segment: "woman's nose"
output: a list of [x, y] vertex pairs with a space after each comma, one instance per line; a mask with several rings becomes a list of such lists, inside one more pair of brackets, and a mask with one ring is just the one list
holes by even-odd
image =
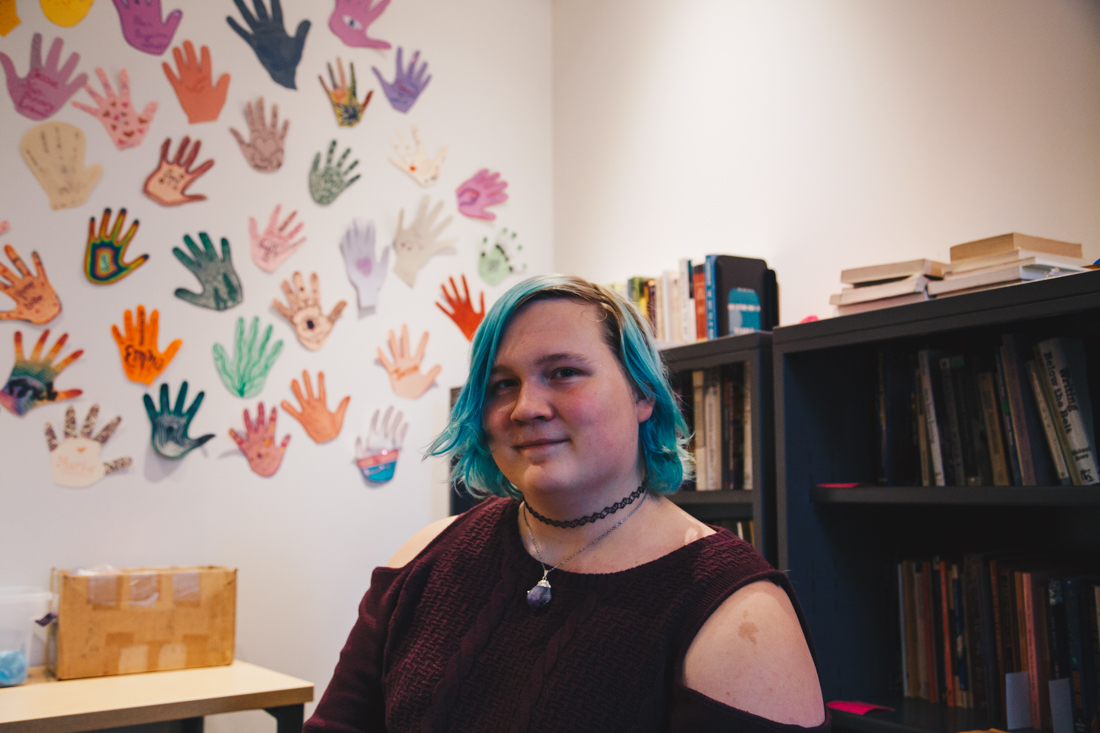
[[511, 416], [514, 421], [527, 422], [540, 419], [549, 419], [553, 414], [553, 410], [545, 390], [539, 384], [525, 383], [520, 386]]

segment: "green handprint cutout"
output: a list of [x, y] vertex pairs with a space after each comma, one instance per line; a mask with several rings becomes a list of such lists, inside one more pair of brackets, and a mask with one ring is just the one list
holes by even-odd
[[16, 330], [14, 336], [15, 363], [9, 379], [0, 392], [0, 405], [19, 416], [38, 406], [74, 398], [82, 394], [81, 389], [71, 389], [58, 392], [54, 388], [54, 381], [59, 374], [84, 353], [83, 348], [73, 352], [57, 364], [52, 362], [60, 353], [68, 338], [68, 334], [63, 334], [43, 359], [42, 352], [51, 332], [47, 328], [38, 339], [29, 359], [24, 356], [22, 333]]
[[270, 324], [265, 331], [261, 342], [257, 344], [259, 329], [259, 317], [253, 317], [246, 343], [244, 329], [244, 318], [239, 318], [237, 324], [233, 360], [228, 362], [225, 350], [220, 344], [214, 344], [213, 349], [214, 361], [220, 377], [230, 392], [239, 397], [247, 399], [254, 397], [262, 391], [267, 375], [281, 351], [283, 342], [277, 341], [270, 352], [264, 356], [274, 327]]
[[203, 250], [199, 249], [190, 235], [184, 235], [184, 240], [193, 257], [189, 257], [178, 247], [173, 248], [173, 255], [197, 277], [203, 287], [202, 293], [195, 293], [179, 287], [174, 293], [177, 297], [195, 305], [220, 311], [240, 304], [243, 300], [243, 289], [232, 263], [230, 245], [226, 237], [221, 239], [222, 257], [219, 259], [209, 235], [200, 231], [199, 236], [204, 246]]
[[144, 254], [132, 262], [127, 263], [123, 262], [125, 251], [139, 229], [139, 220], [134, 220], [125, 235], [119, 239], [127, 214], [125, 207], [120, 209], [112, 230], [108, 234], [108, 228], [111, 212], [111, 208], [105, 208], [97, 237], [95, 229], [95, 217], [89, 219], [89, 229], [84, 268], [87, 279], [95, 285], [105, 285], [114, 283], [125, 277], [150, 259], [148, 254]]
[[496, 286], [508, 275], [521, 273], [526, 270], [526, 262], [518, 267], [515, 258], [523, 249], [522, 245], [516, 242], [517, 234], [504, 228], [497, 234], [494, 244], [490, 247], [488, 237], [483, 237], [479, 258], [478, 271], [483, 281], [490, 285]]
[[151, 439], [152, 449], [160, 456], [170, 459], [179, 459], [192, 450], [203, 445], [215, 436], [211, 433], [194, 439], [188, 436], [189, 425], [200, 407], [205, 393], [199, 392], [190, 408], [184, 411], [189, 383], [182, 381], [174, 410], [170, 408], [169, 387], [162, 383], [160, 390], [160, 411], [158, 412], [151, 397], [146, 393], [143, 401], [152, 426]]
[[350, 186], [360, 178], [359, 173], [345, 182], [345, 177], [360, 163], [356, 159], [345, 171], [342, 166], [350, 153], [350, 147], [345, 150], [334, 168], [332, 164], [332, 159], [337, 143], [335, 139], [330, 144], [323, 169], [319, 168], [321, 155], [319, 151], [315, 156], [309, 178], [310, 193], [314, 200], [321, 205], [331, 204], [343, 190]]

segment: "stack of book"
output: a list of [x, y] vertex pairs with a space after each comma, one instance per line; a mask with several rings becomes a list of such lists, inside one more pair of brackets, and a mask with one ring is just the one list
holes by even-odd
[[720, 490], [751, 489], [753, 485], [751, 393], [745, 382], [744, 364], [739, 363], [685, 373], [679, 382], [680, 401], [685, 413], [685, 419], [693, 434], [688, 447], [695, 460], [695, 482], [685, 482], [682, 490]]
[[937, 297], [956, 295], [1024, 282], [1086, 271], [1087, 262], [1082, 257], [1082, 245], [1041, 238], [1017, 233], [1012, 233], [953, 246], [950, 251], [951, 262], [945, 269], [942, 281], [928, 284], [928, 294]]
[[830, 296], [830, 303], [837, 307], [838, 315], [847, 315], [928, 300], [928, 283], [943, 278], [947, 264], [927, 259], [909, 261], [851, 269], [841, 272], [841, 282], [846, 286], [841, 293]]

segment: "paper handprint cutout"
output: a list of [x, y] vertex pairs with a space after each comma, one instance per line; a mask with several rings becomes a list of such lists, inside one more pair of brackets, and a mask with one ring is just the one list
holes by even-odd
[[423, 395], [432, 384], [443, 368], [439, 365], [434, 366], [425, 374], [421, 373], [420, 369], [429, 336], [428, 331], [422, 335], [415, 354], [410, 355], [408, 328], [403, 324], [399, 344], [393, 331], [389, 332], [388, 346], [394, 361], [388, 361], [380, 347], [377, 351], [378, 359], [387, 372], [394, 393], [408, 399], [416, 399]]
[[229, 434], [246, 458], [252, 471], [263, 477], [272, 477], [280, 466], [291, 436], [287, 434], [279, 445], [276, 445], [277, 436], [276, 431], [277, 410], [273, 407], [270, 413], [270, 419], [265, 423], [264, 405], [261, 401], [258, 405], [256, 424], [252, 422], [248, 409], [244, 410], [243, 415], [245, 426], [245, 433], [243, 437], [231, 428]]
[[16, 0], [0, 0], [0, 37], [6, 36], [12, 30], [20, 24], [21, 20], [17, 13]]
[[58, 69], [63, 41], [59, 36], [52, 43], [44, 66], [41, 57], [42, 33], [35, 33], [32, 39], [30, 68], [26, 77], [20, 78], [10, 57], [0, 51], [0, 62], [5, 72], [8, 91], [17, 112], [30, 119], [38, 121], [47, 119], [65, 104], [73, 94], [85, 84], [87, 77], [84, 72], [69, 80], [81, 57], [76, 53], [71, 54], [62, 68]]
[[253, 0], [255, 17], [247, 8], [242, 0], [233, 0], [252, 33], [243, 29], [233, 17], [227, 16], [227, 21], [232, 29], [252, 48], [261, 64], [276, 83], [290, 89], [296, 89], [295, 76], [311, 21], [303, 20], [299, 23], [294, 37], [290, 37], [286, 32], [280, 0], [271, 0], [271, 12], [270, 16], [262, 0]]
[[481, 278], [489, 285], [497, 285], [507, 276], [514, 273], [518, 274], [526, 270], [526, 264], [517, 265], [516, 257], [522, 250], [522, 246], [516, 242], [517, 234], [504, 227], [497, 235], [491, 248], [488, 237], [483, 237], [479, 258], [478, 271]]
[[182, 341], [178, 339], [172, 341], [163, 353], [158, 348], [159, 328], [159, 311], [152, 309], [147, 325], [144, 305], [138, 305], [136, 323], [130, 310], [125, 310], [123, 319], [124, 333], [120, 332], [117, 326], [112, 323], [111, 332], [118, 347], [122, 365], [127, 378], [132, 381], [150, 386], [166, 368], [182, 345]]
[[39, 0], [45, 16], [52, 22], [62, 27], [73, 27], [83, 20], [89, 11], [94, 0]]
[[300, 222], [293, 228], [289, 229], [298, 212], [292, 212], [280, 226], [278, 221], [282, 206], [277, 205], [272, 213], [265, 231], [260, 234], [256, 218], [250, 217], [249, 227], [252, 259], [261, 270], [272, 273], [306, 241], [305, 237], [294, 240], [305, 224]]
[[95, 425], [99, 411], [99, 405], [94, 403], [89, 410], [79, 434], [76, 429], [76, 411], [71, 406], [66, 409], [63, 439], [59, 444], [51, 423], [46, 423], [45, 435], [49, 451], [51, 478], [57, 485], [75, 488], [82, 488], [92, 485], [106, 476], [125, 469], [132, 465], [132, 458], [125, 457], [104, 463], [100, 456], [101, 449], [110, 439], [121, 422], [121, 417], [115, 417], [93, 437]]
[[178, 46], [172, 50], [178, 71], [178, 77], [172, 70], [168, 63], [162, 61], [162, 69], [171, 84], [190, 123], [194, 124], [216, 120], [225, 102], [230, 82], [230, 75], [224, 72], [214, 85], [212, 63], [209, 48], [205, 45], [201, 47], [201, 61], [196, 58], [193, 44], [188, 40], [183, 43], [184, 54]]
[[5, 245], [4, 251], [20, 275], [16, 275], [0, 262], [0, 291], [15, 301], [15, 309], [0, 312], [0, 320], [24, 320], [36, 325], [42, 325], [54, 319], [61, 312], [61, 304], [55, 291], [48, 279], [43, 265], [37, 251], [32, 251], [31, 255], [35, 270], [33, 276], [12, 245]]
[[416, 274], [427, 262], [434, 255], [453, 246], [456, 240], [452, 239], [440, 241], [438, 238], [453, 219], [449, 216], [436, 226], [436, 222], [443, 207], [443, 201], [439, 201], [429, 213], [428, 208], [430, 200], [426, 194], [420, 202], [415, 219], [410, 223], [408, 228], [404, 228], [404, 209], [400, 210], [394, 242], [395, 258], [394, 273], [411, 287], [415, 285]]
[[174, 408], [170, 407], [170, 397], [168, 384], [161, 384], [159, 395], [160, 408], [159, 412], [149, 394], [144, 395], [143, 400], [151, 425], [151, 444], [154, 452], [164, 458], [175, 460], [183, 458], [186, 454], [214, 438], [214, 434], [208, 434], [195, 438], [189, 437], [188, 433], [190, 424], [200, 407], [205, 393], [200, 391], [189, 408], [185, 410], [188, 382], [182, 381]]
[[380, 260], [375, 258], [375, 228], [372, 220], [363, 225], [355, 219], [342, 238], [340, 246], [349, 278], [356, 290], [359, 309], [372, 309], [377, 306], [380, 289], [388, 271], [389, 247], [383, 248]]
[[497, 214], [485, 210], [488, 207], [508, 201], [508, 195], [505, 191], [508, 183], [500, 179], [500, 172], [491, 173], [488, 169], [482, 168], [472, 177], [461, 184], [456, 190], [459, 212], [468, 217], [489, 220], [494, 220]]
[[446, 284], [440, 285], [444, 298], [452, 311], [448, 311], [442, 304], [436, 302], [437, 307], [449, 317], [460, 329], [468, 341], [472, 341], [474, 334], [485, 316], [485, 310], [484, 291], [480, 295], [480, 311], [474, 310], [465, 276], [463, 274], [462, 279], [464, 294], [460, 296], [453, 277], [448, 278], [453, 292], [447, 292]]
[[391, 146], [397, 154], [398, 158], [390, 157], [390, 161], [393, 165], [407, 174], [421, 187], [429, 187], [437, 181], [440, 174], [441, 165], [445, 158], [448, 150], [447, 146], [442, 146], [434, 159], [427, 154], [422, 143], [417, 126], [412, 125], [412, 134], [415, 145], [415, 149], [409, 146], [399, 130], [395, 130], [398, 140], [391, 140]]
[[375, 411], [372, 418], [368, 435], [365, 441], [361, 438], [356, 438], [356, 463], [364, 479], [373, 484], [386, 483], [393, 478], [400, 450], [408, 430], [408, 423], [402, 424], [403, 413], [399, 411], [393, 416], [393, 407], [389, 405], [379, 423], [380, 410]]
[[329, 28], [346, 46], [372, 48], [382, 50], [391, 48], [391, 44], [385, 41], [368, 37], [369, 28], [387, 8], [392, 0], [336, 0], [335, 7], [329, 19]]
[[310, 288], [307, 292], [302, 274], [296, 271], [293, 275], [294, 289], [285, 279], [281, 284], [288, 303], [286, 307], [278, 300], [273, 298], [272, 305], [276, 311], [290, 322], [300, 343], [309, 350], [314, 351], [320, 350], [331, 333], [335, 323], [346, 306], [346, 301], [341, 300], [333, 308], [330, 314], [324, 315], [320, 301], [321, 297], [319, 278], [316, 273], [312, 273], [310, 279]]
[[394, 109], [402, 113], [407, 113], [419, 97], [431, 80], [431, 75], [427, 75], [428, 63], [424, 62], [417, 68], [420, 52], [416, 51], [411, 58], [408, 67], [403, 67], [403, 47], [398, 47], [396, 57], [396, 68], [395, 77], [392, 83], [386, 81], [377, 67], [371, 67], [382, 88], [384, 93]]
[[230, 127], [230, 131], [236, 140], [248, 164], [256, 171], [265, 173], [277, 171], [283, 165], [285, 142], [290, 120], [284, 120], [282, 130], [278, 129], [278, 105], [272, 104], [271, 124], [268, 128], [265, 118], [263, 97], [259, 97], [254, 111], [251, 101], [246, 104], [245, 115], [251, 137], [247, 143], [236, 129]]
[[21, 140], [20, 149], [24, 159], [48, 197], [51, 208], [55, 210], [79, 206], [85, 202], [97, 184], [103, 172], [102, 166], [97, 164], [84, 168], [86, 138], [80, 128], [65, 122], [53, 121], [40, 124], [30, 129]]
[[219, 344], [213, 344], [213, 354], [216, 368], [223, 383], [232, 394], [247, 399], [258, 395], [262, 390], [269, 372], [281, 351], [283, 342], [279, 339], [268, 353], [267, 349], [273, 329], [273, 325], [268, 325], [261, 341], [257, 343], [259, 332], [259, 317], [253, 317], [246, 340], [243, 317], [238, 319], [234, 344], [234, 352], [232, 360], [228, 359], [225, 349]]
[[177, 9], [170, 12], [166, 19], [162, 19], [161, 0], [112, 0], [119, 15], [124, 38], [133, 48], [146, 53], [159, 56], [169, 47], [182, 17], [182, 11]]
[[132, 104], [128, 73], [126, 69], [121, 69], [119, 76], [119, 94], [116, 95], [103, 69], [97, 67], [96, 72], [104, 90], [104, 96], [100, 96], [89, 84], [84, 84], [84, 89], [92, 98], [96, 106], [92, 106], [75, 101], [71, 102], [73, 106], [96, 117], [103, 126], [118, 150], [124, 150], [138, 146], [143, 140], [158, 107], [158, 102], [149, 102], [141, 113], [137, 113]]
[[297, 379], [292, 380], [292, 390], [300, 406], [300, 413], [285, 399], [280, 403], [286, 413], [301, 423], [307, 434], [315, 443], [322, 444], [335, 438], [340, 432], [347, 407], [350, 401], [350, 396], [345, 396], [339, 404], [335, 413], [328, 411], [323, 371], [317, 373], [318, 394], [315, 398], [308, 373], [303, 369], [302, 376], [306, 393], [304, 399]]
[[30, 410], [41, 405], [75, 398], [84, 392], [80, 389], [70, 389], [59, 392], [54, 389], [54, 381], [64, 370], [84, 353], [82, 348], [74, 352], [56, 364], [52, 363], [67, 342], [68, 334], [63, 334], [43, 358], [42, 352], [50, 333], [48, 329], [41, 334], [29, 358], [24, 357], [22, 335], [20, 331], [14, 333], [15, 363], [8, 380], [0, 392], [0, 405], [17, 415], [23, 415]]
[[320, 168], [320, 151], [315, 156], [309, 178], [310, 193], [315, 202], [321, 205], [331, 204], [345, 189], [354, 183], [360, 178], [359, 173], [347, 180], [346, 178], [356, 167], [360, 161], [356, 160], [345, 170], [343, 166], [351, 151], [347, 147], [333, 168], [332, 158], [338, 142], [334, 139], [327, 150], [324, 169]]
[[373, 95], [373, 90], [368, 92], [361, 103], [357, 101], [357, 88], [354, 65], [350, 63], [351, 80], [349, 85], [345, 77], [342, 61], [338, 56], [339, 84], [334, 76], [331, 64], [327, 64], [329, 75], [333, 88], [329, 89], [320, 74], [318, 78], [330, 101], [339, 126], [348, 127], [353, 127], [359, 123]]
[[192, 183], [214, 166], [214, 159], [208, 160], [192, 171], [191, 167], [201, 148], [201, 142], [197, 139], [187, 155], [190, 138], [185, 136], [181, 141], [174, 161], [168, 161], [171, 139], [167, 137], [162, 145], [158, 166], [145, 181], [144, 192], [149, 198], [164, 206], [178, 206], [186, 203], [207, 200], [204, 194], [188, 194], [187, 190]]
[[134, 220], [125, 235], [119, 238], [128, 213], [125, 208], [120, 209], [113, 228], [108, 232], [111, 209], [107, 208], [103, 213], [98, 234], [95, 230], [95, 217], [90, 218], [84, 265], [85, 275], [90, 282], [97, 285], [107, 285], [117, 282], [128, 275], [150, 259], [147, 253], [128, 263], [123, 261], [127, 249], [139, 229], [139, 220]]
[[220, 311], [237, 305], [243, 301], [243, 289], [232, 263], [230, 245], [226, 238], [221, 238], [221, 257], [219, 258], [207, 233], [200, 231], [199, 236], [203, 244], [203, 250], [199, 249], [190, 235], [184, 235], [184, 241], [191, 254], [190, 258], [178, 247], [173, 248], [173, 254], [199, 281], [203, 289], [199, 294], [179, 287], [174, 293], [176, 297], [198, 306]]

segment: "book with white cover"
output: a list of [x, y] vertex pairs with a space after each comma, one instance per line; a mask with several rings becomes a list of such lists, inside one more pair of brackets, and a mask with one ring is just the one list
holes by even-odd
[[918, 259], [909, 261], [848, 269], [842, 271], [840, 280], [844, 284], [856, 285], [860, 284], [900, 278], [912, 275], [923, 275], [934, 278], [941, 278], [948, 265], [944, 263], [927, 259]]
[[943, 280], [954, 280], [1015, 267], [1035, 266], [1045, 268], [1063, 270], [1067, 272], [1082, 272], [1087, 270], [1080, 261], [1076, 263], [1061, 259], [1042, 256], [1035, 256], [1026, 258], [973, 269], [946, 273]]
[[950, 258], [952, 263], [972, 258], [976, 258], [1021, 249], [1072, 258], [1083, 258], [1082, 245], [1037, 237], [1016, 233], [1010, 233], [953, 246], [950, 249]]
[[982, 271], [974, 274], [928, 283], [928, 294], [935, 296], [956, 291], [992, 285], [1001, 283], [1008, 284], [1017, 281], [1027, 281], [1067, 275], [1087, 271], [1081, 267], [1032, 264], [1030, 265], [1014, 265]]
[[849, 315], [925, 301], [929, 299], [926, 290], [906, 295], [883, 299], [837, 306], [838, 316]]
[[901, 296], [924, 291], [930, 281], [923, 275], [911, 275], [911, 276], [878, 284], [845, 288], [841, 293], [830, 296], [830, 305], [846, 305]]
[[1010, 251], [979, 257], [970, 258], [946, 265], [944, 269], [944, 277], [949, 277], [959, 273], [1003, 265], [1022, 264], [1024, 260], [1035, 258], [1038, 264], [1068, 265], [1082, 267], [1088, 264], [1087, 260], [1081, 258], [1065, 257], [1024, 249], [1015, 249]]

